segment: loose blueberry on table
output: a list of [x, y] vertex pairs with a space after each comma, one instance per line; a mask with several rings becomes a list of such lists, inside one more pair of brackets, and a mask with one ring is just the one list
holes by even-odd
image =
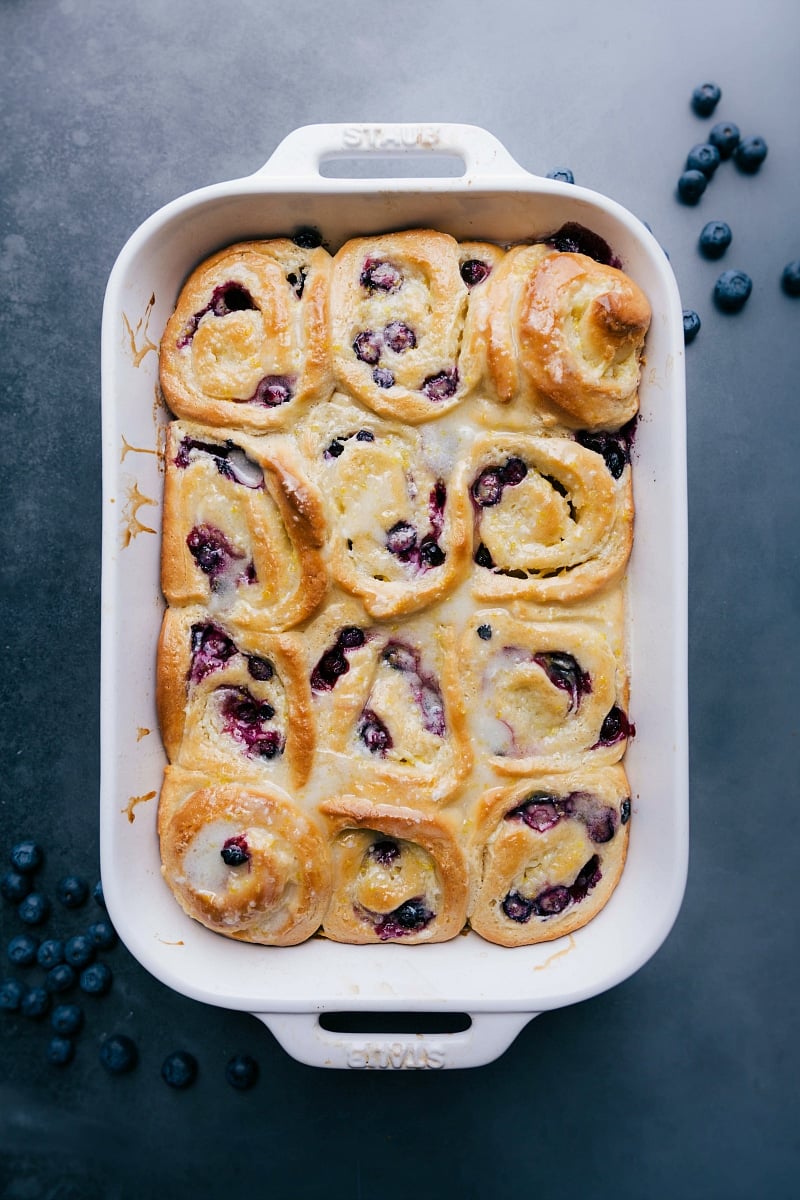
[[33, 882], [31, 876], [17, 871], [7, 871], [0, 880], [0, 893], [8, 902], [16, 904], [25, 898], [33, 888]]
[[37, 960], [40, 966], [47, 970], [49, 970], [65, 961], [65, 952], [64, 943], [59, 939], [47, 938], [40, 945], [37, 952]]
[[51, 1000], [50, 994], [45, 987], [39, 986], [29, 988], [23, 997], [21, 1004], [21, 1011], [24, 1016], [36, 1020], [40, 1019], [47, 1014], [50, 1008]]
[[50, 913], [50, 902], [42, 893], [32, 892], [22, 900], [17, 909], [18, 918], [24, 923], [31, 926], [38, 926], [45, 922]]
[[226, 1065], [225, 1076], [228, 1083], [237, 1090], [247, 1090], [254, 1086], [258, 1079], [259, 1069], [256, 1060], [245, 1054], [233, 1056]]
[[729, 159], [733, 153], [740, 140], [740, 129], [732, 122], [721, 122], [712, 127], [708, 141], [717, 148], [723, 161]]
[[706, 189], [708, 181], [705, 174], [699, 170], [693, 169], [684, 171], [678, 179], [677, 190], [678, 197], [682, 203], [689, 205], [697, 204]]
[[714, 260], [720, 258], [731, 244], [732, 238], [732, 232], [729, 225], [722, 221], [711, 221], [704, 226], [699, 237], [699, 248], [704, 257]]
[[52, 1009], [50, 1023], [55, 1033], [65, 1036], [73, 1036], [80, 1031], [84, 1023], [84, 1012], [77, 1004], [70, 1003], [57, 1005]]
[[112, 972], [105, 963], [95, 962], [84, 969], [80, 975], [79, 984], [81, 990], [90, 995], [103, 995], [109, 991], [112, 983]]
[[15, 979], [5, 979], [0, 981], [0, 1011], [15, 1012], [19, 1010], [25, 991], [23, 984]]
[[696, 115], [703, 117], [711, 116], [721, 97], [721, 91], [718, 85], [712, 82], [707, 82], [700, 85], [693, 90], [691, 101], [691, 106]]
[[701, 328], [701, 320], [696, 311], [689, 309], [683, 309], [683, 320], [684, 342], [687, 345], [694, 341]]
[[27, 934], [23, 934], [13, 937], [9, 942], [7, 948], [7, 956], [12, 965], [24, 967], [32, 965], [36, 962], [39, 945], [38, 941], [34, 936]]
[[94, 959], [96, 952], [95, 944], [88, 934], [77, 934], [67, 940], [64, 950], [66, 962], [71, 966], [79, 969], [88, 966]]
[[791, 261], [785, 266], [781, 276], [781, 285], [783, 290], [788, 296], [795, 297], [800, 296], [800, 259]]
[[693, 147], [688, 154], [685, 166], [685, 170], [697, 170], [702, 172], [710, 181], [721, 161], [718, 148], [710, 143], [702, 143]]
[[187, 1088], [193, 1084], [197, 1076], [198, 1070], [197, 1060], [190, 1053], [183, 1051], [176, 1051], [168, 1056], [164, 1061], [161, 1068], [161, 1077], [168, 1086], [180, 1090]]
[[65, 992], [69, 990], [74, 986], [75, 980], [75, 969], [69, 964], [65, 962], [52, 967], [47, 973], [45, 980], [45, 985], [50, 992], [57, 993]]
[[733, 159], [736, 165], [743, 173], [750, 174], [757, 173], [767, 156], [768, 150], [766, 142], [760, 137], [750, 137], [740, 141], [733, 151]]
[[112, 1034], [103, 1041], [100, 1050], [100, 1062], [110, 1074], [121, 1074], [129, 1072], [136, 1066], [138, 1059], [137, 1047], [131, 1038], [123, 1034]]
[[16, 844], [10, 852], [10, 862], [15, 871], [24, 874], [29, 874], [36, 871], [42, 864], [44, 857], [43, 851], [40, 845], [31, 839], [27, 839]]
[[752, 280], [746, 273], [740, 270], [730, 270], [722, 273], [715, 284], [713, 294], [716, 305], [722, 311], [728, 313], [735, 313], [741, 311], [748, 299], [752, 290]]
[[60, 1036], [54, 1036], [49, 1041], [47, 1047], [47, 1059], [52, 1065], [61, 1066], [67, 1065], [74, 1057], [75, 1049], [74, 1044], [69, 1038]]
[[63, 906], [71, 910], [80, 907], [88, 900], [89, 888], [86, 881], [76, 876], [69, 876], [60, 880], [57, 886], [56, 893], [58, 899]]

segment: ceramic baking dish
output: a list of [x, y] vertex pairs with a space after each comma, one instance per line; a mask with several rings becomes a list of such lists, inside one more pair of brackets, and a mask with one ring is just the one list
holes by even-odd
[[[110, 915], [129, 950], [159, 980], [192, 998], [258, 1015], [292, 1056], [309, 1064], [339, 1067], [428, 1068], [476, 1066], [496, 1058], [534, 1015], [596, 995], [630, 976], [660, 947], [676, 918], [685, 886], [688, 840], [686, 591], [687, 575], [684, 356], [681, 308], [675, 280], [663, 251], [645, 227], [619, 205], [591, 191], [527, 174], [492, 135], [471, 125], [306, 126], [290, 134], [255, 175], [203, 188], [174, 201], [146, 220], [125, 245], [109, 278], [103, 318], [102, 359], [104, 519], [103, 535], [101, 845], [103, 885]], [[432, 227], [460, 238], [507, 242], [544, 236], [570, 220], [604, 237], [649, 298], [653, 311], [641, 389], [641, 414], [633, 453], [637, 532], [628, 576], [631, 707], [636, 733], [625, 760], [634, 799], [629, 853], [621, 882], [606, 908], [583, 930], [557, 941], [508, 951], [469, 933], [445, 944], [348, 946], [317, 938], [295, 948], [269, 948], [227, 940], [185, 917], [160, 876], [155, 813], [164, 760], [154, 703], [155, 651], [163, 605], [159, 582], [162, 474], [158, 452], [167, 415], [158, 395], [157, 345], [184, 278], [201, 259], [223, 246], [247, 238], [290, 234], [300, 226], [317, 226], [332, 251], [348, 237], [410, 227]], [[458, 178], [327, 178], [320, 173], [331, 159], [406, 156], [405, 168], [416, 155], [456, 155], [466, 168]], [[468, 1029], [442, 1033], [359, 1033], [359, 1016], [376, 1013], [405, 1015], [418, 1014], [421, 1028], [436, 1014], [469, 1014]], [[347, 1012], [357, 1032], [334, 1032], [320, 1024], [320, 1014]]]

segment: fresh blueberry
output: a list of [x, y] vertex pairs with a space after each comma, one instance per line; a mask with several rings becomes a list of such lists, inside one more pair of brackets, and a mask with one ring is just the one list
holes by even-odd
[[48, 971], [45, 980], [45, 985], [49, 991], [58, 993], [67, 991], [75, 984], [75, 971], [72, 966], [65, 962], [53, 967]]
[[752, 174], [757, 172], [767, 156], [768, 147], [763, 138], [755, 136], [741, 140], [734, 150], [733, 155], [734, 162], [742, 172]]
[[38, 939], [29, 934], [22, 934], [14, 937], [9, 941], [7, 949], [7, 956], [12, 965], [24, 967], [32, 965], [36, 962], [39, 945]]
[[460, 271], [461, 276], [467, 287], [471, 289], [481, 283], [489, 276], [491, 269], [487, 263], [477, 259], [470, 259], [461, 264]]
[[80, 1006], [73, 1004], [60, 1004], [53, 1007], [50, 1023], [55, 1033], [65, 1036], [72, 1036], [79, 1033], [84, 1023], [84, 1013]]
[[111, 922], [107, 920], [103, 920], [93, 923], [89, 926], [87, 932], [93, 943], [97, 948], [105, 950], [113, 948], [116, 944], [118, 940], [118, 936]]
[[96, 904], [100, 907], [105, 910], [106, 908], [103, 889], [102, 880], [98, 880], [93, 889], [92, 894]]
[[18, 906], [17, 911], [20, 920], [27, 925], [34, 926], [41, 925], [48, 918], [50, 911], [50, 902], [43, 894], [32, 891]]
[[0, 981], [0, 1011], [14, 1012], [19, 1009], [25, 992], [24, 986], [18, 980], [9, 978]]
[[169, 1055], [164, 1061], [161, 1068], [161, 1077], [168, 1086], [177, 1089], [185, 1089], [192, 1085], [197, 1077], [198, 1067], [197, 1060], [190, 1053], [183, 1051], [178, 1051]]
[[61, 904], [70, 909], [74, 909], [82, 906], [88, 897], [89, 891], [88, 884], [81, 878], [74, 876], [68, 876], [59, 881], [56, 890], [57, 897]]
[[50, 1008], [51, 998], [47, 988], [40, 986], [29, 988], [23, 997], [21, 1004], [21, 1011], [24, 1016], [34, 1019], [39, 1019], [47, 1014]]
[[693, 90], [691, 100], [691, 106], [696, 115], [706, 118], [712, 114], [721, 97], [721, 91], [718, 85], [711, 82], [707, 82], [700, 85]]
[[388, 389], [394, 386], [395, 382], [394, 374], [389, 370], [384, 368], [376, 367], [372, 373], [372, 377], [375, 384], [382, 389]]
[[364, 330], [358, 334], [352, 344], [353, 351], [359, 360], [369, 365], [374, 366], [378, 363], [381, 351], [381, 341], [379, 335], [371, 330]]
[[322, 243], [322, 235], [319, 230], [313, 227], [301, 227], [292, 236], [292, 240], [299, 248], [306, 249], [313, 249], [319, 247]]
[[407, 325], [400, 321], [392, 321], [384, 329], [383, 338], [385, 345], [394, 352], [399, 354], [416, 347], [416, 337], [414, 331]]
[[721, 122], [711, 128], [708, 141], [717, 148], [723, 161], [729, 159], [733, 153], [740, 140], [740, 132], [737, 126], [730, 122]]
[[706, 189], [708, 180], [703, 172], [698, 170], [685, 170], [678, 179], [677, 189], [678, 197], [682, 203], [689, 205], [696, 205]]
[[716, 305], [722, 311], [728, 313], [734, 313], [741, 310], [749, 297], [752, 290], [752, 281], [746, 273], [740, 270], [730, 270], [722, 273], [715, 284], [713, 294]]
[[689, 309], [683, 309], [683, 318], [684, 343], [688, 345], [695, 339], [701, 328], [701, 320], [696, 311]]
[[74, 1057], [75, 1049], [74, 1044], [69, 1038], [60, 1036], [54, 1036], [49, 1041], [47, 1047], [47, 1059], [52, 1065], [61, 1066], [67, 1065]]
[[67, 940], [64, 950], [66, 962], [70, 965], [78, 969], [88, 966], [95, 957], [96, 947], [89, 934], [77, 934]]
[[26, 874], [34, 872], [41, 866], [44, 857], [42, 847], [33, 840], [27, 839], [13, 846], [10, 855], [10, 861], [13, 868], [19, 873]]
[[555, 180], [570, 184], [574, 184], [575, 181], [573, 172], [568, 168], [560, 168], [547, 173], [546, 178]]
[[220, 853], [224, 863], [230, 867], [238, 867], [250, 861], [250, 855], [246, 839], [243, 835], [237, 835], [227, 839], [224, 843]]
[[18, 903], [26, 897], [32, 889], [33, 882], [30, 876], [16, 871], [7, 871], [0, 880], [0, 894], [8, 901], [12, 903]]
[[254, 1086], [258, 1078], [259, 1070], [257, 1062], [250, 1055], [242, 1054], [232, 1057], [226, 1065], [225, 1076], [228, 1083], [237, 1090], [246, 1090]]
[[782, 273], [781, 280], [781, 285], [783, 290], [788, 296], [795, 297], [800, 296], [800, 259], [791, 261], [786, 265]]
[[710, 180], [721, 161], [718, 148], [710, 143], [702, 143], [693, 147], [688, 154], [685, 166], [687, 170], [699, 170]]
[[123, 1034], [113, 1034], [106, 1038], [100, 1047], [100, 1061], [104, 1068], [112, 1074], [121, 1074], [129, 1072], [136, 1066], [138, 1059], [138, 1054], [135, 1043], [127, 1036]]
[[102, 995], [109, 991], [112, 983], [112, 974], [107, 965], [101, 962], [95, 962], [84, 969], [81, 973], [79, 983], [81, 990], [90, 995]]
[[704, 226], [699, 237], [699, 248], [704, 257], [711, 259], [717, 259], [721, 257], [732, 241], [732, 232], [728, 224], [722, 221], [711, 221]]
[[37, 952], [37, 960], [40, 966], [47, 970], [59, 965], [65, 961], [64, 947], [64, 943], [59, 939], [48, 938], [41, 943]]

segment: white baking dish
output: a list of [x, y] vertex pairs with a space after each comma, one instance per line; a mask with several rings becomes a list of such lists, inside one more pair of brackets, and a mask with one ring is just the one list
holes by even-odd
[[[665, 255], [646, 228], [618, 204], [585, 189], [533, 176], [521, 169], [497, 140], [481, 129], [463, 125], [319, 126], [298, 129], [281, 143], [263, 168], [247, 178], [207, 187], [178, 199], [149, 218], [130, 238], [112, 270], [105, 301], [102, 342], [104, 519], [103, 542], [101, 843], [103, 884], [110, 914], [128, 949], [160, 980], [190, 997], [259, 1015], [289, 1052], [305, 1063], [330, 1066], [407, 1068], [480, 1065], [497, 1057], [533, 1015], [596, 995], [631, 975], [660, 947], [677, 915], [685, 886], [688, 846], [686, 532], [684, 350], [678, 289]], [[155, 808], [164, 762], [154, 703], [155, 648], [163, 604], [159, 584], [161, 476], [156, 450], [160, 423], [167, 419], [158, 404], [156, 346], [189, 269], [214, 250], [241, 239], [286, 234], [304, 225], [319, 227], [332, 250], [350, 236], [406, 227], [430, 226], [458, 237], [505, 242], [547, 235], [568, 221], [580, 222], [605, 239], [649, 297], [653, 311], [634, 454], [636, 541], [629, 572], [629, 631], [635, 737], [625, 759], [634, 797], [630, 849], [622, 881], [605, 910], [575, 936], [527, 948], [507, 950], [469, 934], [442, 945], [347, 946], [316, 938], [298, 947], [274, 949], [226, 940], [186, 918], [160, 877]], [[332, 157], [411, 152], [459, 155], [467, 170], [458, 178], [323, 179], [319, 166]], [[431, 1035], [330, 1033], [318, 1023], [325, 1011], [469, 1013], [473, 1022], [466, 1032]]]

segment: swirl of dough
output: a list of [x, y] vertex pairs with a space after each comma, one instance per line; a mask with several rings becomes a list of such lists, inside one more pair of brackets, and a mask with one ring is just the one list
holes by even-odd
[[459, 246], [451, 236], [428, 230], [413, 230], [348, 241], [334, 257], [331, 290], [333, 372], [337, 383], [378, 414], [414, 423], [431, 420], [454, 408], [475, 385], [480, 373], [478, 340], [464, 333], [472, 292], [480, 292], [492, 266], [489, 250], [478, 260], [489, 268], [479, 280], [476, 268], [470, 286], [462, 276]]
[[505, 946], [517, 946], [552, 940], [585, 926], [607, 903], [619, 880], [627, 852], [631, 805], [629, 785], [621, 765], [599, 768], [580, 768], [570, 773], [535, 776], [510, 787], [490, 790], [480, 801], [474, 840], [476, 856], [482, 861], [481, 879], [470, 917], [471, 928], [487, 940]]
[[320, 807], [330, 826], [333, 879], [333, 898], [323, 921], [324, 934], [335, 941], [353, 943], [397, 942], [407, 944], [445, 941], [456, 935], [465, 925], [468, 900], [467, 865], [450, 824], [442, 814], [424, 816], [410, 809], [345, 796], [325, 803]]
[[305, 473], [301, 459], [292, 446], [271, 440], [264, 443], [244, 435], [224, 439], [208, 428], [174, 421], [169, 428], [166, 455], [162, 549], [162, 589], [170, 604], [204, 603], [214, 614], [223, 615], [246, 629], [283, 629], [299, 623], [319, 605], [329, 584], [321, 550], [326, 535], [322, 498]]
[[491, 288], [492, 309], [488, 356], [490, 375], [499, 398], [506, 402], [518, 395], [530, 397], [548, 424], [554, 419], [573, 428], [618, 429], [638, 412], [638, 389], [644, 340], [652, 318], [649, 303], [640, 288], [623, 272], [580, 253], [560, 252], [543, 245], [517, 247], [508, 253]]
[[250, 786], [231, 782], [213, 783], [203, 776], [168, 766], [158, 811], [163, 876], [186, 914], [215, 931], [240, 940], [279, 946], [298, 944], [312, 935], [319, 927], [330, 898], [330, 863], [327, 844], [319, 829], [285, 792], [268, 785]]
[[327, 326], [331, 256], [322, 248], [304, 249], [287, 239], [236, 244], [210, 257], [193, 272], [183, 288], [161, 341], [160, 382], [168, 406], [179, 416], [213, 425], [263, 432], [289, 428], [312, 398], [326, 398], [332, 390]]
[[487, 755], [493, 768], [503, 774], [520, 775], [543, 769], [564, 770], [590, 755], [595, 763], [616, 761], [623, 756], [630, 727], [625, 712], [629, 687], [623, 666], [621, 617], [611, 622], [608, 628], [582, 621], [530, 621], [518, 618], [501, 609], [477, 611], [468, 626], [461, 645], [462, 683], [472, 742], [480, 758]]
[[589, 595], [621, 577], [628, 560], [633, 536], [633, 500], [630, 468], [626, 466], [615, 480], [600, 454], [568, 438], [536, 438], [522, 433], [480, 437], [463, 471], [461, 486], [471, 497], [474, 519], [475, 594], [484, 599], [574, 600]]

